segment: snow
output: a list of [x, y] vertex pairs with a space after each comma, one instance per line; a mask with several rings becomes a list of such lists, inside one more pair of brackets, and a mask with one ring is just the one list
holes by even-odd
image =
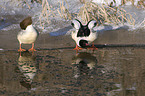
[[105, 4], [110, 5], [111, 2], [113, 2], [113, 6], [117, 6], [121, 5], [121, 0], [115, 0], [116, 2], [116, 3], [112, 0], [94, 0], [91, 2], [94, 2], [100, 4]]
[[0, 48], [0, 52], [1, 51], [5, 49]]
[[[44, 29], [42, 26], [40, 26], [39, 18], [42, 12], [42, 6], [41, 4], [36, 2], [32, 3], [31, 4], [31, 0], [25, 0], [28, 2], [26, 3], [25, 4], [23, 0], [0, 0], [0, 16], [3, 15], [17, 15], [32, 16], [34, 21], [34, 26], [35, 26], [40, 29], [44, 31], [41, 32], [45, 33], [51, 33], [54, 36], [55, 35], [69, 34], [73, 29], [72, 30], [71, 27], [67, 27], [71, 25], [70, 23], [71, 21], [63, 19], [58, 16], [59, 15], [55, 13], [56, 17], [51, 17], [47, 18], [51, 21], [47, 24], [46, 22]], [[99, 26], [95, 29], [99, 32], [106, 30], [112, 30], [120, 28], [123, 28], [127, 26], [131, 29], [135, 29], [143, 27], [143, 29], [145, 25], [144, 23], [140, 24], [145, 18], [145, 10], [141, 9], [137, 9], [136, 7], [130, 5], [133, 4], [129, 1], [127, 1], [126, 5], [122, 6], [123, 8], [133, 16], [133, 18], [135, 18], [136, 23], [135, 27], [126, 23], [124, 26], [120, 25], [113, 25], [107, 24], [107, 26]], [[69, 12], [74, 13], [78, 12], [81, 6], [83, 6], [84, 5], [80, 3], [79, 0], [66, 0], [67, 2], [66, 4], [64, 1], [64, 5], [69, 8]], [[13, 24], [12, 22], [8, 22], [0, 25], [0, 30], [9, 30], [12, 28], [18, 28], [19, 26], [19, 24]], [[117, 2], [115, 3], [113, 0], [93, 0], [93, 2], [100, 4], [109, 4], [112, 2], [114, 2], [113, 5], [114, 6], [120, 6], [121, 4], [121, 0], [114, 0]], [[56, 0], [58, 1], [52, 0], [48, 0], [48, 3], [54, 8], [51, 10], [55, 11], [57, 10], [60, 4], [61, 1], [61, 3], [65, 0]], [[62, 29], [64, 29], [65, 28], [70, 28], [70, 29], [69, 31], [68, 29], [61, 33], [57, 33], [58, 32]], [[134, 5], [137, 5], [137, 2], [140, 0], [134, 0]], [[43, 21], [46, 21], [46, 19], [42, 18]], [[56, 34], [53, 34], [50, 32], [54, 32]], [[30, 10], [28, 6], [28, 5], [30, 5]]]
[[[123, 0], [115, 0], [117, 2], [114, 2], [114, 0], [94, 0], [92, 1], [99, 4], [111, 4], [109, 3], [113, 2], [113, 6], [120, 6], [121, 5], [121, 1]], [[124, 5], [132, 5], [132, 2], [130, 1], [126, 1], [126, 4]], [[137, 2], [141, 0], [139, 0], [134, 0], [134, 5], [137, 5], [139, 3]]]

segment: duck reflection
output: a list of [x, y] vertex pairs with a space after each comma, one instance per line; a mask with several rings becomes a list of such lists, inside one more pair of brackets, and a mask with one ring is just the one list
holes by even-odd
[[73, 77], [77, 78], [82, 75], [87, 75], [91, 74], [91, 73], [97, 64], [97, 60], [95, 56], [94, 56], [90, 53], [85, 52], [81, 52], [77, 54], [76, 57], [73, 58], [73, 62], [74, 66], [75, 76]]
[[18, 59], [18, 68], [23, 75], [21, 78], [20, 83], [20, 84], [28, 89], [31, 89], [31, 84], [33, 79], [36, 74], [37, 71], [35, 59], [35, 55], [34, 57], [30, 52], [26, 51], [25, 52], [21, 52], [21, 53]]

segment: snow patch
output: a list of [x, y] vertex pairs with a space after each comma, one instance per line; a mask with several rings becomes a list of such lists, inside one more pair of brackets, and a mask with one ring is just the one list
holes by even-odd
[[0, 52], [1, 51], [5, 49], [0, 48]]
[[[41, 15], [42, 9], [42, 8], [41, 4], [37, 3], [38, 2], [31, 3], [31, 0], [26, 0], [29, 6], [28, 8], [27, 4], [23, 2], [25, 1], [19, 0], [0, 0], [0, 9], [1, 9], [0, 13], [4, 15], [10, 14], [11, 15], [17, 15], [21, 14], [25, 16], [28, 15], [28, 16], [32, 16], [34, 20], [34, 25], [38, 28], [44, 30], [41, 32], [45, 33], [51, 33], [51, 36], [52, 35], [61, 35], [65, 33], [69, 35], [71, 30], [72, 32], [72, 29], [68, 30], [67, 29], [67, 33], [66, 32], [66, 30], [61, 30], [70, 25], [70, 21], [67, 21], [59, 17], [60, 16], [49, 18], [50, 22], [50, 23], [45, 25], [49, 27], [46, 27], [43, 29], [39, 22], [39, 18], [42, 14]], [[107, 30], [114, 30], [120, 28], [124, 28], [124, 26], [128, 26], [129, 29], [134, 29], [132, 30], [139, 28], [144, 28], [145, 24], [143, 23], [141, 24], [145, 18], [145, 10], [139, 9], [133, 6], [130, 6], [131, 2], [128, 1], [126, 4], [128, 6], [122, 6], [126, 11], [132, 15], [135, 20], [136, 21], [135, 26], [130, 25], [126, 23], [125, 25], [117, 25], [105, 24], [108, 26], [99, 26], [95, 29], [99, 32]], [[67, 0], [67, 4], [64, 3], [66, 7], [69, 6], [69, 9], [70, 13], [74, 13], [78, 12], [81, 6], [83, 6], [84, 5], [80, 3], [79, 0]], [[113, 6], [120, 6], [121, 4], [121, 0], [115, 0], [116, 2], [115, 4], [114, 0], [93, 0], [93, 2], [100, 4], [109, 4], [114, 1]], [[7, 23], [0, 25], [0, 30], [9, 30], [20, 27], [19, 26], [19, 24], [14, 24], [9, 22]], [[56, 10], [60, 4], [63, 0], [59, 0], [59, 2], [54, 0], [48, 0], [49, 4]], [[134, 5], [136, 5], [139, 0], [134, 0]], [[59, 30], [63, 32], [60, 33], [57, 33]], [[50, 32], [54, 32], [56, 33], [52, 33]], [[29, 8], [30, 6], [30, 10]]]

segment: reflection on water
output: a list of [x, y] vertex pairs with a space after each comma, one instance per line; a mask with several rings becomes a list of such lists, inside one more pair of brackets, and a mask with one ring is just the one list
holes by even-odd
[[[131, 48], [100, 48], [93, 53], [81, 52], [76, 55], [74, 50], [70, 49], [71, 50], [48, 50], [38, 51], [34, 53], [34, 55], [28, 52], [23, 52], [19, 57], [19, 53], [14, 51], [4, 51], [0, 53], [1, 57], [0, 63], [0, 95], [13, 96], [59, 96], [87, 96], [85, 95], [92, 96], [143, 96], [145, 87], [145, 61], [144, 56], [145, 58], [145, 53], [144, 49], [138, 48]], [[14, 71], [17, 69], [17, 72]]]
[[37, 71], [36, 64], [35, 58], [36, 60], [35, 56], [34, 56], [30, 53], [28, 52], [30, 51], [28, 51], [20, 53], [20, 55], [18, 59], [18, 67], [20, 71], [23, 75], [24, 76], [21, 76], [20, 84], [28, 89], [31, 89], [31, 84], [33, 79], [36, 74]]
[[81, 52], [75, 55], [77, 56], [73, 58], [73, 63], [72, 64], [74, 65], [75, 75], [74, 77], [77, 78], [81, 75], [89, 75], [91, 71], [95, 69], [96, 68], [94, 68], [96, 64], [97, 66], [97, 60], [95, 56], [94, 56], [90, 53], [85, 52]]

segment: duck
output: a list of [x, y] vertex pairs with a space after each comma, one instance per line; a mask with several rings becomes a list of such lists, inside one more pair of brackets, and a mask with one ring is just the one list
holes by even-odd
[[98, 62], [96, 57], [94, 56], [93, 55], [93, 54], [85, 52], [80, 52], [73, 58], [72, 59], [72, 63], [74, 66], [74, 70], [75, 76], [73, 77], [77, 77], [81, 75], [89, 74], [92, 69], [93, 71], [96, 67]]
[[29, 16], [27, 17], [23, 20], [20, 22], [20, 26], [21, 30], [18, 34], [17, 37], [18, 40], [20, 45], [19, 44], [19, 49], [17, 50], [21, 52], [22, 51], [26, 51], [24, 48], [23, 50], [21, 46], [23, 45], [21, 44], [32, 44], [31, 50], [30, 48], [28, 51], [36, 51], [34, 48], [34, 43], [36, 40], [39, 34], [39, 32], [33, 27], [32, 22], [32, 18], [33, 17]]
[[[90, 49], [94, 49], [92, 50], [97, 49], [94, 45], [94, 42], [93, 44], [92, 42], [97, 39], [98, 34], [97, 31], [96, 31], [92, 28], [96, 27], [97, 23], [95, 20], [91, 20], [85, 25], [84, 25], [77, 19], [73, 19], [75, 20], [72, 20], [71, 24], [75, 29], [75, 31], [72, 31], [72, 35], [71, 33], [72, 38], [76, 43], [76, 48], [75, 46], [74, 50], [84, 49], [85, 48]], [[92, 44], [92, 47], [91, 45]]]

